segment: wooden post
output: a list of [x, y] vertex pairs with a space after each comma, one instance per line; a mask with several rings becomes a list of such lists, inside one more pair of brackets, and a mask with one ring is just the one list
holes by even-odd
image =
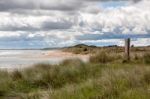
[[126, 38], [128, 39], [125, 39], [125, 57], [128, 62], [130, 59], [130, 38]]

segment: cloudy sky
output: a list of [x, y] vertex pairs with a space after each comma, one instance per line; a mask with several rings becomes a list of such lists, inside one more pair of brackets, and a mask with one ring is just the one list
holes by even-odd
[[56, 47], [60, 47], [69, 46], [81, 43], [92, 45], [102, 46], [118, 44], [116, 45], [123, 45], [123, 38], [133, 37], [132, 44], [139, 46], [150, 45], [150, 0], [0, 0], [0, 48], [35, 48]]

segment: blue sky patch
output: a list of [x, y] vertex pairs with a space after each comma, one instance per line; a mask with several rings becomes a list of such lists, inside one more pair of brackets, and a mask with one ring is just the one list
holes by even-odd
[[111, 7], [115, 8], [122, 7], [122, 6], [126, 6], [127, 4], [127, 2], [125, 1], [116, 1], [118, 2], [112, 1], [108, 1], [110, 2], [102, 2], [100, 5], [104, 8], [113, 8]]

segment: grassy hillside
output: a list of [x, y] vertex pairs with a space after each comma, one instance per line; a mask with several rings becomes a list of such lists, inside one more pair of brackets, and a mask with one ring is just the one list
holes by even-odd
[[[105, 52], [118, 53], [123, 53], [124, 51], [124, 47], [120, 47], [115, 45], [103, 47], [90, 46], [82, 44], [80, 44], [75, 46], [64, 48], [63, 47], [63, 51], [75, 53], [73, 54], [89, 54], [93, 53], [91, 54], [95, 53], [94, 54], [102, 50], [107, 51]], [[148, 52], [150, 52], [150, 46], [146, 46], [144, 47], [131, 47], [131, 51], [133, 54], [136, 53], [138, 54], [139, 53], [145, 52], [143, 53]]]
[[150, 53], [147, 51], [141, 53], [143, 54], [135, 54], [131, 61], [125, 61], [123, 55], [120, 54], [120, 51], [111, 53], [109, 50], [101, 50], [91, 55], [90, 60], [87, 64], [77, 59], [71, 60], [66, 60], [58, 65], [38, 64], [32, 67], [22, 70], [18, 70], [11, 72], [4, 71], [0, 71], [0, 99], [150, 99]]

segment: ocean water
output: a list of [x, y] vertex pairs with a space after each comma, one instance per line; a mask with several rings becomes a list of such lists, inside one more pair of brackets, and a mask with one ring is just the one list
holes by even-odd
[[47, 63], [54, 64], [58, 63], [62, 60], [64, 59], [57, 57], [52, 58], [44, 57], [41, 58], [42, 55], [47, 53], [47, 51], [43, 50], [0, 50], [0, 69], [10, 69], [19, 68], [31, 66], [31, 65], [39, 63]]

